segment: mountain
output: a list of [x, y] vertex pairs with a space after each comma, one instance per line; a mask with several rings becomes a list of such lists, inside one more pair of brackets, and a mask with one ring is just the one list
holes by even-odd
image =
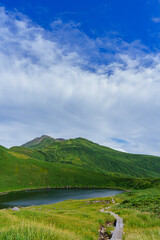
[[87, 170], [106, 174], [111, 173], [123, 174], [123, 175], [135, 177], [160, 177], [160, 157], [131, 154], [117, 151], [107, 147], [101, 146], [86, 139], [82, 138], [71, 139], [67, 140], [59, 141], [48, 136], [43, 136], [30, 141], [22, 146], [28, 148], [26, 153], [26, 148], [18, 147], [11, 148], [11, 150], [16, 152], [23, 153], [31, 157], [48, 162], [58, 163], [63, 164], [67, 164], [71, 166], [77, 166]]
[[22, 145], [22, 147], [36, 148], [36, 149], [40, 148], [44, 148], [45, 146], [55, 142], [58, 141], [62, 141], [66, 139], [60, 138], [55, 139], [51, 137], [46, 135], [42, 135], [41, 137], [38, 137]]
[[153, 182], [157, 182], [160, 177], [160, 157], [131, 154], [117, 151], [107, 147], [101, 146], [86, 139], [80, 138], [66, 140], [62, 139], [55, 139], [48, 136], [41, 136], [21, 146], [13, 147], [9, 149], [0, 146], [0, 191], [4, 191], [14, 189], [37, 188], [42, 187], [103, 187], [126, 188], [131, 188], [135, 186], [141, 187], [142, 186], [150, 186]]

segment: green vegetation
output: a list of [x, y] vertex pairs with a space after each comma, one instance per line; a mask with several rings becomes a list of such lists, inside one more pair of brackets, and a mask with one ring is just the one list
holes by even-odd
[[113, 188], [130, 189], [134, 188], [139, 189], [150, 187], [159, 183], [160, 180], [152, 177], [160, 177], [160, 157], [137, 155], [122, 153], [114, 150], [94, 143], [82, 138], [66, 140], [57, 140], [44, 136], [26, 144], [24, 144], [31, 147], [14, 147], [7, 149], [1, 146], [0, 149], [0, 192], [6, 191], [23, 189], [28, 188], [62, 187], [84, 187]]
[[118, 205], [113, 207], [112, 210], [118, 214], [123, 218], [124, 222], [124, 233], [125, 233], [123, 237], [124, 240], [159, 240], [160, 238], [160, 209], [159, 205], [160, 201], [160, 188], [158, 185], [156, 188], [152, 188], [141, 190], [134, 190], [115, 196], [115, 200], [121, 204]]
[[51, 144], [57, 141], [60, 141], [58, 140], [57, 140], [51, 137], [44, 135], [43, 136], [36, 138], [22, 145], [24, 147], [34, 148], [38, 149], [36, 148], [40, 149], [47, 145]]
[[0, 210], [0, 240], [14, 240], [12, 239], [21, 240], [54, 240], [59, 240], [63, 239], [68, 240], [93, 240], [93, 239], [97, 240], [98, 236], [98, 230], [101, 224], [106, 224], [110, 226], [107, 229], [109, 233], [113, 228], [114, 218], [110, 215], [101, 213], [100, 210], [104, 204], [103, 202], [97, 203], [92, 202], [94, 201], [83, 200], [79, 200], [73, 201], [74, 200], [50, 205], [46, 205], [34, 207], [21, 208], [19, 212], [15, 212], [11, 210]]
[[57, 163], [47, 162], [29, 157], [23, 153], [12, 152], [5, 149], [0, 149], [0, 192], [6, 191], [23, 189], [28, 188], [56, 187], [64, 187], [68, 186], [73, 187], [110, 187], [117, 188], [115, 187], [124, 188], [126, 185], [126, 188], [130, 188], [138, 184], [140, 184], [137, 186], [150, 185], [150, 180], [140, 179], [134, 179], [112, 175], [102, 174], [101, 173], [88, 171], [77, 166]]
[[[40, 137], [42, 138], [41, 142], [40, 140], [36, 141], [36, 146], [35, 144], [35, 140], [32, 140], [32, 144], [30, 142], [23, 145], [23, 147], [15, 147], [9, 150], [19, 153], [23, 153], [28, 156], [37, 159], [55, 163], [67, 164], [70, 166], [77, 166], [87, 170], [106, 174], [110, 173], [114, 173], [131, 177], [160, 177], [160, 157], [131, 154], [120, 152], [94, 143], [88, 140], [81, 138], [59, 141], [53, 139], [49, 137], [44, 138]], [[24, 146], [29, 146], [25, 148]]]
[[152, 188], [150, 189], [146, 189], [142, 191], [143, 190], [133, 191], [129, 192], [124, 195], [125, 199], [122, 201], [121, 206], [123, 208], [133, 208], [139, 210], [143, 212], [149, 212], [154, 213], [160, 216], [160, 189]]
[[101, 199], [100, 203], [95, 203], [91, 200], [71, 201], [67, 201], [56, 204], [44, 206], [21, 208], [20, 212], [14, 212], [11, 210], [0, 210], [0, 240], [10, 240], [14, 239], [18, 240], [57, 239], [66, 239], [89, 240], [98, 238], [98, 230], [101, 224], [105, 225], [109, 234], [113, 226], [114, 219], [108, 214], [102, 213], [98, 210], [107, 206], [111, 206], [111, 210], [119, 214], [124, 220], [124, 233], [123, 240], [160, 240], [160, 234], [160, 157], [152, 156], [139, 155], [124, 153], [99, 145], [82, 138], [66, 140], [52, 138], [43, 136], [27, 143], [20, 147], [13, 147], [9, 149], [0, 146], [0, 192], [30, 188], [55, 187], [75, 187], [118, 188], [130, 190], [113, 198], [120, 204], [106, 204], [102, 200], [108, 201], [108, 198]]
[[[78, 240], [98, 240], [98, 229], [103, 225], [106, 229], [107, 233], [110, 234], [113, 229], [114, 219], [110, 214], [100, 212], [100, 209], [110, 207], [109, 211], [115, 212], [124, 219], [124, 229], [123, 240], [160, 240], [160, 210], [157, 201], [158, 197], [160, 200], [160, 192], [158, 187], [142, 190], [133, 190], [113, 197], [117, 203], [112, 203], [111, 198], [104, 198], [84, 200], [68, 200], [60, 203], [48, 205], [36, 206], [21, 208], [18, 213], [8, 209], [4, 210], [0, 210], [0, 240], [38, 240], [42, 239], [47, 240], [59, 240], [63, 239], [67, 240], [71, 239]], [[152, 206], [145, 209], [145, 205], [148, 201], [152, 202]], [[146, 199], [146, 201], [141, 201], [142, 199]]]
[[[40, 141], [38, 138], [38, 143], [34, 141], [30, 142], [30, 147], [12, 147], [10, 150], [0, 146], [0, 192], [6, 191], [23, 189], [28, 188], [62, 187], [84, 187], [113, 188], [130, 189], [134, 188], [138, 189], [150, 187], [158, 181], [160, 180], [152, 179], [151, 177], [145, 178], [145, 176], [159, 176], [160, 158], [157, 157], [137, 155], [122, 153], [100, 145], [91, 142], [85, 139], [80, 139], [82, 138], [61, 141], [46, 137]], [[138, 167], [142, 161], [148, 161], [148, 164], [144, 164], [144, 168]], [[151, 171], [145, 166], [152, 165]], [[153, 171], [155, 167], [157, 171]]]

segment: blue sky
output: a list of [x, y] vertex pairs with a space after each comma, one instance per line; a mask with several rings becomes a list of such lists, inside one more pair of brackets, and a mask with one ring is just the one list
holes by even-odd
[[108, 32], [112, 33], [116, 32], [116, 36], [122, 37], [125, 42], [130, 42], [134, 41], [138, 39], [146, 46], [150, 49], [154, 50], [160, 47], [159, 42], [159, 38], [160, 24], [155, 24], [156, 21], [158, 21], [160, 9], [160, 5], [158, 0], [121, 0], [123, 1], [117, 0], [84, 0], [78, 1], [70, 0], [66, 1], [62, 0], [57, 1], [55, 0], [23, 0], [25, 1], [17, 0], [0, 0], [1, 5], [6, 7], [6, 9], [13, 11], [17, 11], [27, 16], [34, 22], [46, 29], [51, 30], [52, 21], [53, 22], [57, 19], [61, 19], [65, 23], [72, 21], [79, 24], [79, 29], [84, 32], [90, 37], [94, 39], [98, 37], [102, 37], [109, 33]]
[[0, 81], [1, 85], [0, 94], [0, 144], [7, 146], [19, 145], [35, 137], [46, 134], [56, 137], [72, 138], [81, 136], [104, 145], [123, 151], [160, 155], [160, 132], [159, 128], [160, 110], [160, 51], [160, 1], [156, 0], [100, 0], [63, 1], [49, 0], [26, 0], [22, 1], [0, 0]]

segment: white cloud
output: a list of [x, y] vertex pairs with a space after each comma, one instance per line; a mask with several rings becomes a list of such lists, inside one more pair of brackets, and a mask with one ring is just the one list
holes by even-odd
[[[54, 137], [61, 137], [68, 138], [81, 136], [116, 149], [123, 149], [127, 151], [141, 153], [160, 154], [160, 130], [159, 126], [160, 112], [160, 96], [159, 92], [160, 86], [160, 54], [138, 54], [138, 50], [133, 54], [136, 44], [124, 44], [126, 49], [122, 52], [118, 51], [115, 57], [118, 61], [113, 61], [109, 63], [99, 65], [87, 59], [83, 52], [87, 47], [82, 49], [82, 54], [80, 50], [82, 46], [75, 43], [73, 47], [66, 43], [60, 41], [59, 36], [56, 38], [54, 30], [52, 34], [37, 26], [25, 18], [17, 20], [15, 15], [10, 13], [6, 13], [4, 8], [1, 8], [0, 29], [0, 138], [0, 144], [7, 146], [21, 144], [34, 137], [44, 134], [48, 134]], [[92, 49], [96, 48], [96, 43], [82, 34], [81, 35], [88, 47], [91, 42]], [[118, 143], [113, 141], [113, 137], [126, 140], [126, 143]], [[63, 27], [63, 35], [69, 35]], [[111, 45], [103, 40], [101, 44]], [[95, 51], [94, 57], [99, 54]], [[58, 24], [62, 25], [59, 19]]]
[[160, 18], [158, 17], [153, 17], [152, 20], [154, 23], [160, 23]]

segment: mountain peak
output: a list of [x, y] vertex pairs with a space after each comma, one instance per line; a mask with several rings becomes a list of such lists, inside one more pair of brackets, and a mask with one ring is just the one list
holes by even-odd
[[38, 147], [42, 148], [45, 144], [46, 145], [50, 144], [56, 141], [63, 141], [66, 139], [60, 138], [55, 139], [47, 135], [43, 135], [40, 137], [38, 137], [22, 145], [24, 147], [29, 147], [31, 148]]

